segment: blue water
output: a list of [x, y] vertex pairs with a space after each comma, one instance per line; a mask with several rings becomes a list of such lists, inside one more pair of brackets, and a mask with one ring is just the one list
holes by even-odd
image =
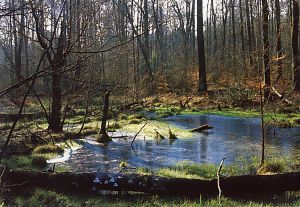
[[[254, 156], [260, 156], [261, 133], [260, 126], [260, 119], [251, 118], [228, 117], [213, 115], [178, 115], [170, 117], [164, 119], [164, 121], [184, 129], [190, 129], [206, 124], [214, 126], [214, 129], [204, 133], [195, 133], [193, 138], [180, 138], [173, 141], [167, 140], [163, 140], [159, 142], [153, 139], [147, 139], [145, 140], [141, 137], [134, 142], [134, 151], [130, 145], [131, 139], [126, 140], [122, 139], [116, 140], [105, 146], [100, 146], [88, 140], [83, 142], [83, 147], [75, 152], [67, 162], [61, 164], [69, 166], [74, 171], [86, 171], [91, 170], [112, 171], [117, 171], [120, 162], [124, 161], [135, 167], [146, 167], [155, 169], [173, 165], [180, 161], [189, 161], [199, 163], [213, 163], [218, 164], [223, 157], [226, 157], [226, 163], [234, 162], [240, 159], [249, 160]], [[290, 128], [286, 129], [266, 126], [266, 153], [273, 156], [290, 155], [300, 157], [300, 128]]]

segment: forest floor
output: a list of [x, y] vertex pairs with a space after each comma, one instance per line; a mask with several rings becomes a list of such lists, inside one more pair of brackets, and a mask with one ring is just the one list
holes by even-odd
[[151, 207], [155, 206], [160, 207], [233, 207], [275, 207], [273, 206], [282, 207], [296, 207], [300, 206], [300, 192], [288, 192], [284, 194], [275, 196], [266, 196], [262, 198], [257, 198], [253, 199], [249, 198], [230, 198], [222, 197], [221, 199], [215, 198], [207, 198], [199, 196], [200, 197], [195, 199], [180, 197], [165, 197], [146, 195], [141, 195], [137, 194], [133, 195], [111, 196], [89, 196], [67, 195], [41, 189], [37, 189], [29, 196], [22, 196], [10, 201], [9, 205], [13, 206], [26, 207], [62, 206], [69, 207], [78, 207], [82, 206], [89, 207], [99, 206], [108, 207], [126, 207], [130, 206], [135, 207]]

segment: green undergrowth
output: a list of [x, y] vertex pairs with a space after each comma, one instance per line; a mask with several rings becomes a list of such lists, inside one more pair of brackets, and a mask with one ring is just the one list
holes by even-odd
[[[260, 167], [260, 160], [258, 157], [254, 157], [250, 160], [246, 161], [242, 159], [238, 159], [231, 164], [224, 164], [221, 172], [223, 176], [253, 175], [256, 174], [272, 174], [281, 173], [296, 172], [300, 172], [300, 161], [299, 156], [267, 156], [266, 160], [264, 165]], [[209, 164], [200, 164], [192, 162], [186, 161], [181, 161], [173, 166], [159, 169], [157, 171], [153, 171], [150, 169], [141, 167], [137, 169], [137, 173], [144, 174], [153, 174], [164, 177], [180, 178], [197, 179], [216, 179], [218, 169], [219, 165]]]
[[76, 207], [84, 206], [89, 207], [100, 206], [107, 207], [105, 206], [116, 207], [126, 207], [130, 206], [135, 207], [151, 207], [155, 206], [166, 207], [174, 206], [183, 207], [233, 207], [231, 206], [240, 207], [269, 207], [273, 206], [292, 207], [300, 206], [300, 192], [289, 192], [281, 195], [258, 199], [253, 200], [237, 199], [222, 197], [220, 200], [216, 198], [207, 198], [199, 196], [200, 197], [194, 199], [190, 198], [176, 197], [165, 197], [146, 195], [141, 195], [137, 194], [133, 195], [111, 196], [87, 196], [69, 195], [41, 189], [37, 189], [29, 196], [17, 197], [6, 206], [33, 207], [55, 206]]
[[51, 144], [41, 145], [36, 147], [31, 154], [21, 155], [14, 155], [4, 158], [6, 159], [1, 159], [0, 164], [12, 169], [30, 169], [39, 170], [45, 168], [47, 165], [46, 160], [48, 160], [56, 157], [62, 154], [63, 154], [65, 148], [70, 148], [73, 150], [75, 150], [81, 147], [81, 141], [79, 140], [74, 141], [72, 140], [65, 140], [67, 141], [57, 143], [56, 145]]
[[43, 169], [48, 164], [45, 164], [46, 160], [52, 157], [54, 157], [57, 155], [55, 154], [34, 154], [30, 155], [15, 155], [8, 157], [10, 158], [2, 159], [1, 161], [1, 165], [7, 166], [8, 168], [13, 169], [32, 169], [36, 170]]

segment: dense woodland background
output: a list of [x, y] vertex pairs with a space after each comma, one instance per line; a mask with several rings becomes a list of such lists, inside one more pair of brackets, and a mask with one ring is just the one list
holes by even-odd
[[[108, 89], [124, 97], [124, 102], [137, 101], [142, 97], [164, 92], [188, 93], [205, 91], [220, 87], [241, 89], [245, 87], [259, 88], [259, 83], [263, 82], [264, 95], [267, 99], [272, 86], [286, 94], [300, 90], [299, 49], [299, 0], [210, 0], [206, 1], [184, 0], [83, 0], [2, 0], [0, 6], [0, 43], [1, 97], [8, 95], [17, 104], [22, 105], [28, 97], [34, 97], [40, 104], [53, 131], [61, 131], [62, 113], [72, 104], [85, 104], [94, 97], [98, 97]], [[45, 104], [45, 99], [50, 101]]]

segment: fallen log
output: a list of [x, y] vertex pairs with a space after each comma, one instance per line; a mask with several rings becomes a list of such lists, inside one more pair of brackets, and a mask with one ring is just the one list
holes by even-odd
[[[127, 191], [140, 192], [149, 194], [170, 195], [178, 195], [199, 196], [200, 194], [214, 196], [218, 195], [217, 179], [208, 180], [158, 177], [154, 175], [150, 175], [111, 173], [99, 173], [95, 172], [91, 173], [54, 173], [38, 172], [19, 170], [6, 170], [3, 174], [1, 183], [5, 182], [5, 186], [13, 193], [23, 193], [32, 190], [37, 187], [55, 190], [59, 192], [68, 192], [87, 193], [98, 192], [99, 190], [122, 191]], [[250, 175], [227, 177], [221, 177], [220, 180], [223, 195], [238, 195], [251, 194], [255, 195], [277, 193], [288, 191], [295, 191], [300, 190], [300, 172], [281, 174], [269, 175]]]
[[203, 125], [197, 128], [191, 129], [191, 132], [200, 132], [198, 133], [211, 129], [213, 129], [213, 127], [206, 124], [204, 125]]

